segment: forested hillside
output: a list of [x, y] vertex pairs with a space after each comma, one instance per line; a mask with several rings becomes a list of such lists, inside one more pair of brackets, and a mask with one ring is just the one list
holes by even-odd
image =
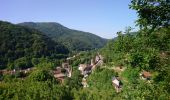
[[36, 30], [27, 28], [9, 23], [7, 22], [0, 21], [0, 69], [7, 68], [26, 68], [34, 66], [32, 65], [34, 64], [30, 61], [43, 57], [54, 58], [64, 58], [69, 53], [67, 48], [62, 45], [57, 43], [52, 40], [47, 36]]
[[102, 47], [106, 44], [107, 40], [98, 36], [95, 35], [91, 33], [85, 32], [80, 31], [71, 29], [68, 28], [63, 26], [60, 24], [53, 22], [41, 22], [37, 23], [31, 22], [24, 22], [26, 23], [22, 23], [18, 24], [20, 25], [36, 29], [44, 33], [50, 37], [54, 40], [63, 44], [71, 50], [81, 51], [84, 50], [91, 50], [96, 48], [100, 48]]

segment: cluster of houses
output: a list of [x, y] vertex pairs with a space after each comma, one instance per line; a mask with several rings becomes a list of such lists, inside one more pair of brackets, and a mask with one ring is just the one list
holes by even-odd
[[[91, 64], [80, 64], [78, 67], [78, 69], [84, 77], [82, 79], [82, 84], [84, 88], [89, 86], [86, 79], [89, 75], [91, 73], [98, 67], [103, 65], [103, 57], [98, 53], [93, 60], [93, 57], [91, 60]], [[62, 65], [57, 67], [53, 71], [53, 73], [54, 77], [62, 83], [63, 83], [65, 78], [67, 77], [71, 77], [72, 73], [72, 67], [68, 64], [70, 63], [62, 63]], [[122, 88], [122, 83], [120, 78], [115, 76], [113, 77], [112, 78], [112, 84], [114, 87], [117, 93], [120, 92], [121, 92]], [[143, 70], [140, 74], [139, 73], [141, 79], [146, 80], [150, 82], [149, 80], [151, 79], [152, 75], [151, 73]], [[9, 74], [13, 75], [16, 74], [16, 70], [15, 69], [13, 70], [0, 70], [0, 74]], [[23, 73], [26, 74], [34, 69], [32, 68], [27, 68], [29, 69], [20, 70], [18, 71]], [[76, 57], [77, 56], [72, 56], [74, 57], [67, 58], [67, 60], [71, 59]], [[123, 71], [122, 67], [120, 67], [120, 70]]]
[[69, 57], [65, 59], [67, 60], [70, 60], [75, 58], [77, 56], [75, 55], [73, 57]]
[[[101, 66], [103, 63], [103, 57], [98, 53], [94, 59], [91, 59], [91, 64], [80, 64], [78, 67], [78, 69], [84, 77], [83, 76], [82, 83], [83, 87], [88, 87], [87, 80], [86, 82], [86, 77], [99, 66]], [[53, 73], [54, 77], [62, 83], [63, 83], [65, 78], [67, 77], [71, 77], [72, 71], [72, 67], [68, 64], [70, 63], [62, 63], [62, 65], [55, 68], [57, 69], [53, 70]], [[74, 55], [73, 57], [68, 57], [66, 60], [68, 61], [74, 58], [80, 54], [76, 54], [78, 55]]]
[[[80, 64], [78, 68], [78, 69], [84, 77], [82, 79], [82, 84], [84, 88], [89, 87], [89, 86], [86, 79], [89, 75], [91, 73], [98, 67], [102, 65], [103, 63], [103, 57], [100, 55], [98, 55], [94, 58], [96, 59], [91, 59], [91, 64]], [[72, 67], [67, 63], [63, 63], [62, 66], [58, 67], [53, 71], [54, 75], [54, 77], [58, 80], [62, 82], [64, 81], [65, 77], [71, 77], [72, 69]], [[121, 81], [120, 77], [114, 77], [116, 76], [112, 77], [112, 84], [114, 87], [117, 93], [120, 92], [121, 92], [122, 88], [122, 84], [123, 85]], [[152, 75], [151, 74], [151, 73], [146, 71], [142, 71], [140, 74], [140, 77], [141, 79], [149, 81], [150, 80]]]
[[53, 70], [54, 77], [62, 83], [63, 83], [65, 78], [67, 77], [71, 77], [72, 73], [72, 67], [68, 64], [70, 63], [62, 63], [62, 66], [59, 66], [55, 68], [57, 69]]
[[82, 83], [83, 87], [88, 87], [88, 86], [87, 82], [86, 77], [95, 70], [95, 69], [103, 64], [103, 57], [101, 55], [97, 54], [95, 58], [96, 59], [91, 59], [91, 64], [80, 64], [78, 68], [78, 69], [84, 77], [83, 76]]
[[103, 57], [102, 56], [98, 54], [95, 58], [96, 59], [91, 59], [91, 64], [80, 64], [78, 68], [79, 71], [80, 69], [81, 74], [85, 76], [89, 75], [92, 71], [94, 71], [97, 67], [102, 65], [103, 63]]
[[77, 53], [79, 54], [74, 55], [71, 57], [66, 58], [67, 61], [73, 59], [81, 54], [82, 53]]
[[14, 75], [18, 72], [25, 74], [26, 74], [31, 71], [35, 69], [36, 68], [26, 68], [28, 69], [24, 69], [16, 70], [17, 69], [9, 70], [0, 70], [0, 74], [7, 74]]
[[[72, 73], [72, 67], [68, 64], [70, 63], [62, 63], [62, 65], [58, 67], [57, 66], [55, 70], [53, 70], [53, 74], [55, 78], [61, 82], [63, 82], [66, 76], [67, 77], [71, 77]], [[17, 69], [11, 70], [0, 70], [0, 75], [7, 74], [14, 75], [18, 72], [25, 74], [25, 75], [30, 72], [34, 70], [35, 68], [36, 67], [32, 68], [29, 68], [21, 70], [15, 70]]]

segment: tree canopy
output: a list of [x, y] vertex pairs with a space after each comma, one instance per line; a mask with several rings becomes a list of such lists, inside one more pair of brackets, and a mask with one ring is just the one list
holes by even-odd
[[153, 27], [151, 28], [156, 27], [169, 26], [170, 24], [170, 0], [132, 0], [130, 6], [130, 8], [136, 10], [138, 14], [138, 18], [137, 22], [140, 27]]
[[0, 69], [1, 69], [11, 66], [10, 68], [15, 68], [13, 67], [20, 68], [25, 68], [32, 67], [32, 59], [35, 58], [39, 58], [44, 57], [60, 59], [61, 58], [65, 58], [69, 52], [67, 48], [61, 44], [57, 43], [52, 40], [47, 36], [36, 30], [27, 28], [9, 23], [7, 22], [0, 21]]

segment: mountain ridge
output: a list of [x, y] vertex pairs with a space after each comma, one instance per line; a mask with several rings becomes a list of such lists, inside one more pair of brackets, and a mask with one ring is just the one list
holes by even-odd
[[96, 35], [89, 32], [85, 32], [73, 29], [68, 28], [64, 26], [59, 23], [53, 22], [24, 22], [17, 25], [19, 25], [27, 27], [36, 29], [42, 32], [53, 39], [54, 40], [63, 44], [68, 48], [72, 50], [78, 51], [89, 50], [90, 50], [103, 47], [106, 43], [107, 41], [108, 40]]

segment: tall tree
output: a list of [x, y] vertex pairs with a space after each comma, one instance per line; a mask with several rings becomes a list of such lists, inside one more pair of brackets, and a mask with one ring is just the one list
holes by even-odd
[[150, 28], [169, 26], [170, 24], [170, 0], [132, 0], [130, 6], [130, 8], [136, 10], [138, 14], [139, 19], [137, 21], [137, 25], [139, 25], [141, 29], [142, 28]]

